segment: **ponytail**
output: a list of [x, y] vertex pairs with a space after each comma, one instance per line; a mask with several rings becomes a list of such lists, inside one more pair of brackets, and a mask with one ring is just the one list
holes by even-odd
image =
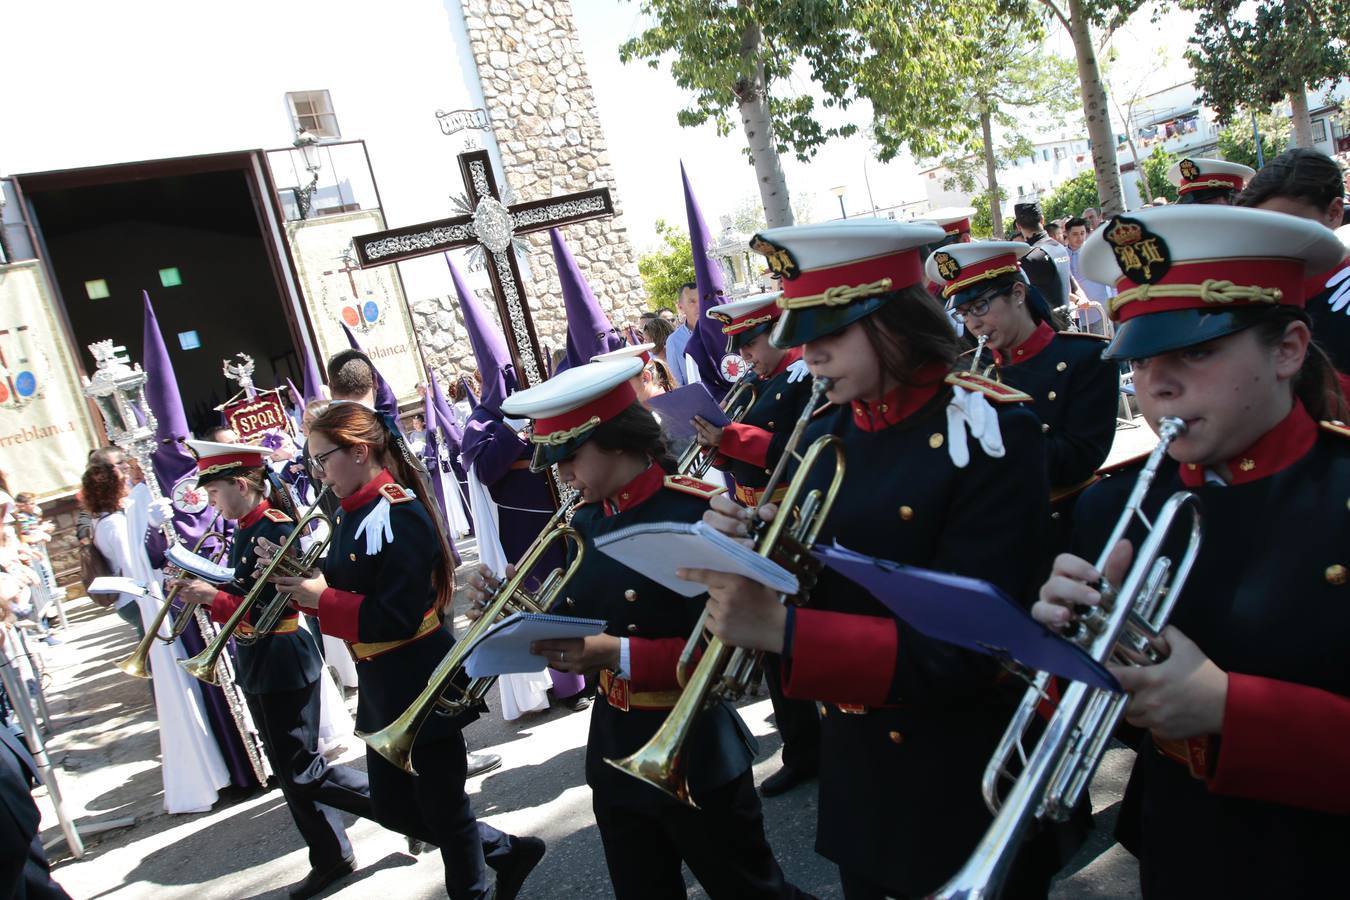
[[[1312, 418], [1319, 421], [1346, 421], [1350, 413], [1350, 407], [1344, 394], [1335, 368], [1326, 352], [1315, 341], [1310, 343], [1303, 365], [1293, 380], [1293, 395], [1301, 402]], [[1311, 328], [1310, 318], [1304, 310], [1289, 306], [1278, 306], [1255, 327], [1258, 337], [1265, 345], [1273, 347], [1280, 342], [1291, 322], [1300, 321]]]

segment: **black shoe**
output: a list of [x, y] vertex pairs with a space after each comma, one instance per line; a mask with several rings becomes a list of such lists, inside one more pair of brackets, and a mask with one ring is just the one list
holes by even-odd
[[349, 856], [324, 870], [312, 869], [303, 881], [292, 886], [288, 891], [289, 897], [301, 899], [315, 896], [339, 880], [353, 873], [356, 869], [354, 856]]
[[516, 845], [507, 866], [498, 871], [492, 900], [514, 900], [527, 877], [542, 859], [546, 851], [546, 845], [542, 839], [531, 837], [515, 838]]
[[792, 768], [785, 765], [772, 775], [766, 778], [760, 786], [760, 794], [765, 797], [772, 797], [785, 793], [800, 784], [816, 777], [816, 771], [804, 771]]
[[423, 840], [411, 836], [407, 837], [408, 852], [414, 856], [419, 855], [424, 852], [432, 846]]
[[583, 691], [570, 697], [557, 700], [558, 704], [571, 711], [577, 712], [590, 708], [592, 701], [592, 696], [588, 691]]
[[467, 770], [466, 777], [473, 777], [495, 769], [501, 766], [502, 760], [500, 755], [488, 753], [467, 753]]

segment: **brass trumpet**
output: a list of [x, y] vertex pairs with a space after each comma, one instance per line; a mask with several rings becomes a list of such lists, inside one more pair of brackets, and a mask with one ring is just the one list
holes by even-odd
[[[710, 637], [696, 668], [688, 669], [694, 650], [705, 635], [706, 610], [689, 638], [680, 662], [682, 693], [660, 728], [644, 746], [624, 759], [605, 759], [610, 765], [657, 788], [677, 800], [693, 807], [681, 753], [699, 713], [717, 701], [739, 699], [758, 681], [762, 652], [730, 647], [716, 637]], [[780, 505], [777, 517], [760, 531], [755, 550], [798, 574], [801, 585], [799, 604], [810, 589], [819, 565], [809, 553], [843, 483], [845, 463], [842, 441], [832, 434], [817, 438], [806, 451]], [[770, 493], [782, 475], [789, 455], [793, 456], [812, 412], [829, 385], [829, 379], [816, 378], [812, 387], [812, 396], [793, 430], [770, 482]], [[800, 497], [821, 455], [833, 450], [834, 473], [826, 492], [815, 489]]]
[[269, 579], [274, 576], [301, 577], [318, 563], [331, 539], [331, 528], [323, 538], [314, 542], [306, 553], [298, 557], [290, 555], [310, 525], [319, 521], [328, 523], [328, 518], [321, 510], [316, 499], [315, 505], [296, 525], [270, 561], [257, 576], [253, 585], [228, 620], [222, 625], [216, 638], [196, 656], [179, 662], [180, 666], [191, 675], [209, 684], [217, 684], [216, 665], [231, 638], [242, 644], [252, 644], [274, 629], [290, 605], [290, 593], [278, 591], [275, 596], [263, 609], [249, 634], [235, 633], [269, 586]]
[[[432, 672], [425, 688], [403, 713], [382, 730], [368, 734], [357, 731], [355, 735], [391, 763], [406, 772], [416, 775], [411, 758], [416, 737], [433, 711], [446, 715], [454, 715], [479, 704], [497, 676], [476, 677], [461, 689], [454, 683], [479, 638], [503, 617], [516, 612], [545, 613], [553, 607], [562, 589], [578, 570], [584, 556], [584, 544], [578, 532], [562, 522], [572, 503], [564, 503], [516, 564], [516, 573], [504, 581], [494, 581], [492, 594], [483, 607], [482, 614], [456, 643]], [[571, 541], [576, 553], [566, 570], [555, 568], [543, 580], [538, 590], [531, 594], [523, 588], [531, 573], [554, 543], [561, 540]], [[459, 696], [447, 697], [447, 691], [456, 691]]]
[[[1041, 671], [1026, 692], [985, 771], [982, 783], [984, 798], [996, 816], [965, 866], [934, 896], [946, 900], [998, 897], [1027, 831], [1037, 819], [1065, 820], [1081, 799], [1124, 712], [1128, 695], [1073, 682], [1066, 688], [1034, 749], [1027, 755], [1023, 743], [1051, 676]], [[1183, 420], [1167, 416], [1159, 422], [1159, 441], [1139, 474], [1124, 509], [1095, 565], [1102, 573], [1110, 554], [1136, 516], [1149, 530], [1120, 586], [1100, 583], [1101, 605], [1079, 613], [1065, 637], [1084, 647], [1096, 661], [1136, 664], [1138, 659], [1161, 661], [1150, 640], [1163, 632], [1201, 548], [1201, 520], [1198, 497], [1189, 491], [1177, 491], [1166, 500], [1152, 523], [1141, 513], [1141, 506], [1170, 443], [1187, 430]], [[1181, 513], [1189, 511], [1188, 540], [1178, 565], [1161, 551]], [[1010, 779], [1014, 758], [1023, 765], [1002, 804], [997, 794], [1001, 785]]]
[[[754, 377], [753, 369], [750, 369], [739, 379], [720, 404], [722, 411], [729, 414], [730, 421], [734, 423], [741, 421], [755, 403], [756, 393], [753, 383]], [[716, 448], [704, 447], [695, 440], [685, 451], [678, 460], [676, 470], [678, 474], [701, 478], [706, 474], [716, 455]]]
[[[181, 614], [176, 617], [168, 637], [161, 637], [159, 632], [180, 590], [176, 586], [165, 599], [155, 618], [132, 654], [115, 665], [124, 672], [132, 677], [150, 678], [148, 658], [154, 640], [158, 639], [170, 645], [179, 638], [193, 620], [191, 614], [191, 604], [186, 605]], [[225, 536], [221, 531], [210, 530], [203, 533], [194, 544], [192, 551], [199, 554], [209, 541], [216, 540], [218, 545], [208, 557], [216, 563], [225, 555], [228, 544]]]

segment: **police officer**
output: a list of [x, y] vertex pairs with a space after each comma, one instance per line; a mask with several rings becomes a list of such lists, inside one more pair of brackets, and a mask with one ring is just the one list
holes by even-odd
[[[1167, 660], [1152, 666], [1112, 669], [1131, 697], [1126, 720], [1150, 733], [1136, 757], [1116, 830], [1122, 844], [1139, 858], [1142, 896], [1313, 896], [1341, 878], [1343, 850], [1350, 838], [1350, 674], [1343, 654], [1350, 631], [1350, 430], [1333, 422], [1347, 414], [1326, 358], [1311, 342], [1302, 286], [1307, 274], [1326, 270], [1344, 250], [1321, 224], [1258, 210], [1199, 205], [1118, 218], [1084, 244], [1084, 266], [1092, 277], [1117, 284], [1116, 335], [1107, 355], [1132, 362], [1142, 415], [1151, 423], [1170, 415], [1186, 422], [1143, 501], [1143, 514], [1151, 517], [1174, 491], [1194, 491], [1202, 502], [1204, 534], [1197, 559], [1158, 647]], [[1093, 566], [1136, 481], [1129, 469], [1090, 488], [1079, 502], [1074, 555], [1061, 555], [1032, 612], [1052, 628], [1067, 624], [1075, 604], [1096, 605], [1100, 575], [1118, 585], [1144, 532], [1134, 524], [1099, 574]], [[1163, 550], [1177, 558], [1179, 540], [1170, 540]]]
[[[298, 613], [289, 609], [271, 633], [259, 635], [253, 629], [261, 610], [275, 599], [275, 588], [265, 587], [238, 630], [254, 640], [236, 643], [236, 680], [244, 695], [293, 819], [309, 849], [310, 875], [289, 890], [292, 897], [310, 897], [355, 870], [354, 857], [338, 810], [369, 818], [372, 813], [367, 776], [351, 767], [330, 765], [318, 751], [322, 659], [309, 631], [298, 627]], [[212, 620], [226, 623], [254, 584], [258, 538], [279, 544], [291, 533], [295, 522], [285, 510], [273, 506], [266, 497], [266, 465], [272, 451], [260, 446], [188, 440], [187, 444], [197, 458], [198, 482], [222, 516], [236, 522], [229, 560], [236, 573], [233, 583], [220, 591], [200, 579], [182, 579], [180, 595], [185, 601], [209, 606]], [[281, 497], [278, 502], [288, 506], [289, 498]]]
[[[333, 403], [312, 423], [309, 440], [310, 460], [315, 476], [342, 500], [334, 518], [331, 543], [322, 567], [301, 577], [274, 577], [273, 582], [304, 609], [317, 610], [323, 632], [347, 641], [356, 660], [359, 684], [358, 729], [367, 734], [380, 730], [404, 712], [429, 681], [431, 673], [455, 642], [440, 620], [453, 594], [451, 556], [433, 517], [429, 499], [404, 487], [417, 476], [400, 449], [399, 440], [375, 411], [356, 403]], [[366, 757], [371, 797], [379, 822], [440, 847], [448, 895], [455, 900], [485, 898], [491, 892], [484, 864], [496, 870], [495, 898], [512, 898], [544, 853], [544, 843], [536, 838], [518, 838], [476, 821], [464, 786], [467, 762], [461, 729], [478, 717], [472, 709], [455, 716], [432, 715], [417, 736], [411, 761], [418, 774], [409, 774], [368, 747]]]
[[[804, 444], [829, 433], [841, 438], [847, 462], [843, 484], [818, 539], [886, 559], [989, 580], [1029, 605], [1039, 573], [1048, 494], [1043, 437], [1038, 422], [1015, 389], [955, 369], [961, 346], [940, 303], [923, 288], [923, 246], [941, 238], [942, 229], [929, 222], [850, 221], [767, 230], [755, 237], [783, 282], [783, 314], [771, 337], [780, 347], [800, 346], [814, 377], [828, 378], [831, 406], [808, 427]], [[867, 592], [826, 570], [801, 607], [782, 606], [768, 589], [735, 576], [705, 571], [683, 573], [710, 586], [709, 628], [731, 644], [782, 653], [784, 694], [823, 702], [817, 850], [837, 864], [847, 899], [923, 895], [935, 889], [961, 865], [991, 819], [980, 792], [980, 776], [1016, 701], [993, 660], [926, 637], [899, 620]], [[716, 497], [709, 519], [729, 533], [745, 533], [748, 512]], [[1043, 895], [1050, 872], [1040, 871], [1038, 884], [1017, 883], [1017, 896]], [[805, 483], [822, 489], [832, 473], [822, 466]]]
[[[716, 306], [707, 312], [707, 316], [722, 323], [722, 331], [727, 337], [726, 354], [739, 353], [754, 373], [753, 401], [739, 420], [719, 429], [700, 417], [695, 418], [699, 443], [715, 452], [713, 465], [733, 476], [735, 496], [742, 505], [752, 508], [781, 499], [786, 484], [781, 482], [773, 498], [764, 498], [764, 490], [793, 426], [811, 396], [811, 380], [799, 348], [782, 349], [773, 345], [768, 336], [782, 312], [776, 301], [782, 292], [771, 292]], [[777, 726], [783, 741], [782, 767], [763, 781], [759, 789], [764, 796], [775, 796], [816, 775], [819, 757], [819, 718], [814, 702], [788, 699], [782, 695], [778, 655], [766, 655], [764, 669]]]
[[[644, 745], [665, 720], [679, 693], [675, 662], [698, 619], [702, 603], [649, 580], [595, 549], [596, 538], [641, 522], [697, 522], [715, 488], [700, 480], [669, 474], [675, 467], [653, 415], [639, 404], [631, 380], [643, 368], [640, 359], [629, 358], [574, 367], [535, 387], [512, 395], [501, 405], [504, 415], [531, 417], [535, 467], [557, 465], [564, 483], [581, 492], [582, 504], [570, 522], [584, 541], [583, 563], [566, 587], [565, 612], [607, 621], [604, 634], [583, 639], [539, 641], [532, 648], [557, 669], [597, 676], [599, 700], [592, 709], [585, 768], [611, 880], [618, 900], [684, 898], [683, 861], [712, 898], [760, 898], [794, 896], [765, 839], [762, 812], [750, 769], [756, 744], [738, 714], [724, 702], [703, 711], [683, 755], [694, 807], [605, 763], [605, 759], [622, 759]], [[475, 600], [486, 596], [480, 573], [473, 581]]]
[[1014, 221], [1015, 227], [1022, 240], [1034, 249], [1024, 258], [1022, 264], [1029, 281], [1040, 293], [1053, 310], [1067, 307], [1073, 288], [1070, 254], [1067, 247], [1046, 234], [1042, 212], [1039, 203], [1033, 201], [1014, 204]]
[[1044, 300], [1025, 278], [1019, 262], [1031, 249], [1022, 243], [989, 241], [949, 246], [930, 255], [925, 266], [929, 278], [942, 284], [942, 296], [974, 337], [984, 337], [997, 379], [1027, 394], [1047, 439], [1046, 453], [1055, 536], [1051, 542], [1055, 553], [1066, 548], [1073, 501], [1108, 455], [1115, 435], [1119, 385], [1117, 364], [1101, 359], [1106, 337], [1084, 332], [1055, 332]]

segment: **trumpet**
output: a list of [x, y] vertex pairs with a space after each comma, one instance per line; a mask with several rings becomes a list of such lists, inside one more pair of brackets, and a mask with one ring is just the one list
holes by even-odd
[[[741, 421], [755, 403], [756, 393], [753, 385], [754, 377], [753, 369], [748, 369], [724, 398], [720, 406], [723, 412], [729, 413], [730, 421], [734, 423]], [[679, 458], [676, 470], [678, 474], [701, 478], [706, 474], [716, 455], [716, 448], [705, 447], [694, 441]]]
[[[126, 674], [140, 678], [150, 678], [148, 658], [154, 640], [158, 639], [170, 645], [179, 638], [193, 620], [188, 606], [175, 618], [169, 637], [161, 637], [159, 632], [180, 590], [176, 586], [168, 595], [146, 633], [131, 655], [115, 665]], [[224, 556], [228, 545], [225, 535], [221, 531], [209, 530], [201, 535], [192, 548], [194, 553], [199, 553], [212, 539], [219, 544], [210, 554], [211, 561], [217, 562]]]
[[[1127, 695], [1074, 682], [1067, 687], [1034, 749], [1028, 755], [1023, 744], [1052, 676], [1041, 671], [1026, 692], [985, 771], [982, 783], [983, 795], [995, 818], [963, 868], [934, 896], [946, 900], [998, 897], [1027, 831], [1040, 818], [1063, 822], [1080, 801], [1125, 710]], [[1182, 420], [1167, 416], [1159, 422], [1159, 441], [1139, 474], [1124, 509], [1095, 565], [1102, 573], [1110, 554], [1137, 517], [1149, 531], [1121, 585], [1099, 584], [1100, 606], [1080, 610], [1065, 637], [1085, 648], [1096, 661], [1135, 665], [1140, 658], [1154, 664], [1162, 659], [1150, 641], [1164, 630], [1200, 550], [1202, 520], [1197, 496], [1185, 490], [1172, 493], [1151, 523], [1140, 509], [1170, 443], [1187, 430]], [[1182, 513], [1189, 513], [1187, 543], [1178, 564], [1161, 553]], [[1010, 779], [1014, 757], [1024, 763], [1002, 804], [997, 793], [1001, 785]]]
[[[417, 774], [411, 759], [416, 737], [432, 712], [452, 716], [479, 704], [496, 679], [494, 675], [475, 678], [461, 689], [455, 682], [480, 637], [505, 616], [517, 612], [544, 613], [553, 607], [562, 589], [575, 574], [584, 558], [584, 545], [578, 531], [561, 522], [575, 500], [563, 504], [521, 557], [514, 575], [504, 581], [497, 580], [492, 583], [493, 593], [483, 607], [482, 614], [456, 643], [432, 672], [425, 688], [401, 715], [382, 730], [368, 734], [357, 731], [355, 735], [395, 766], [411, 774]], [[556, 541], [572, 542], [576, 554], [565, 570], [555, 567], [532, 595], [524, 587], [532, 572]], [[446, 696], [453, 689], [459, 696]]]
[[[680, 802], [697, 807], [691, 798], [683, 758], [683, 749], [699, 713], [717, 701], [739, 699], [758, 682], [762, 652], [730, 647], [716, 637], [709, 638], [699, 663], [690, 671], [693, 652], [705, 635], [706, 609], [686, 644], [678, 669], [683, 691], [663, 724], [645, 745], [624, 759], [605, 759], [608, 764], [655, 787]], [[759, 525], [755, 551], [797, 573], [802, 588], [797, 600], [800, 604], [812, 585], [819, 564], [809, 552], [827, 518], [844, 479], [845, 463], [842, 441], [832, 434], [815, 439], [802, 458], [781, 502], [778, 515], [766, 527]], [[770, 481], [769, 493], [781, 478], [789, 455], [793, 456], [812, 412], [829, 385], [829, 379], [816, 378], [812, 386], [812, 396], [794, 427]], [[827, 490], [814, 489], [802, 497], [807, 481], [822, 456], [833, 450], [834, 471]]]
[[328, 518], [321, 510], [316, 499], [315, 505], [296, 525], [270, 561], [257, 576], [253, 585], [230, 617], [221, 627], [215, 639], [196, 656], [179, 662], [180, 666], [191, 675], [209, 684], [217, 684], [216, 665], [232, 636], [240, 644], [251, 644], [270, 633], [280, 621], [290, 604], [290, 593], [278, 591], [262, 610], [249, 633], [239, 632], [239, 628], [269, 586], [269, 579], [274, 576], [301, 577], [318, 563], [331, 539], [331, 527], [322, 539], [316, 540], [306, 552], [298, 557], [291, 555], [310, 525], [319, 521], [328, 523]]

